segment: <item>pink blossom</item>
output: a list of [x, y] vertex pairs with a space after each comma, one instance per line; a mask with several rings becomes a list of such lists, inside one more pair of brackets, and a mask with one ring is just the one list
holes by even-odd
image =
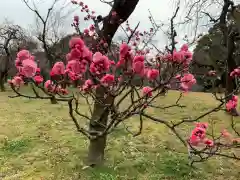
[[232, 96], [232, 100], [236, 102], [237, 104], [238, 100], [238, 96], [234, 95]]
[[66, 89], [60, 88], [59, 91], [61, 94], [66, 95], [68, 94], [68, 90]]
[[39, 69], [38, 67], [36, 70], [36, 73], [40, 73], [41, 71], [40, 67]]
[[102, 85], [107, 86], [108, 86], [114, 83], [115, 79], [114, 75], [108, 74], [106, 74], [106, 75], [102, 77], [100, 81], [102, 84]]
[[240, 76], [240, 67], [239, 67], [235, 69], [230, 73], [231, 78], [232, 77], [237, 76]]
[[22, 65], [22, 61], [21, 60], [17, 58], [15, 61], [15, 65], [16, 67], [20, 67]]
[[89, 35], [89, 29], [85, 28], [87, 29], [83, 29], [85, 30], [83, 31], [85, 35]]
[[230, 111], [236, 107], [236, 105], [235, 101], [231, 100], [229, 100], [226, 104], [226, 108], [229, 112]]
[[133, 70], [136, 74], [143, 75], [144, 73], [144, 67], [145, 69], [144, 62], [144, 58], [145, 60], [144, 56], [135, 56], [133, 60], [133, 66], [132, 64]]
[[204, 143], [210, 147], [211, 147], [215, 144], [214, 143], [213, 141], [209, 139], [205, 139], [204, 142]]
[[70, 53], [69, 62], [71, 60], [80, 59], [82, 55], [82, 51], [78, 50], [80, 49], [74, 48], [72, 49], [71, 49]]
[[72, 60], [71, 57], [71, 53], [68, 53], [66, 56], [66, 60], [67, 62], [71, 60]]
[[63, 75], [65, 70], [65, 66], [63, 62], [56, 62], [53, 67], [51, 71], [51, 74], [52, 76], [57, 75]]
[[19, 87], [24, 84], [24, 83], [23, 79], [19, 76], [15, 76], [12, 80], [9, 81], [9, 83], [15, 85], [13, 86]]
[[196, 80], [192, 74], [188, 73], [189, 74], [183, 74], [185, 75], [181, 78], [180, 82], [181, 80], [181, 87], [184, 91], [188, 91], [192, 86], [192, 85], [196, 84]]
[[143, 95], [145, 95], [149, 97], [153, 96], [152, 95], [152, 88], [148, 86], [144, 87], [143, 87], [142, 91]]
[[143, 62], [138, 61], [138, 62], [133, 63], [133, 70], [136, 74], [143, 75], [144, 73], [144, 67], [145, 67]]
[[181, 74], [180, 76], [179, 74], [175, 76], [176, 79], [181, 80]]
[[238, 97], [236, 96], [232, 96], [232, 99], [227, 102], [226, 104], [226, 108], [228, 111], [232, 111], [231, 110], [236, 108], [238, 103]]
[[174, 50], [172, 57], [174, 62], [182, 63], [184, 58], [184, 52], [182, 51], [177, 51], [179, 52], [175, 51]]
[[71, 48], [75, 48], [76, 46], [80, 47], [77, 49], [79, 49], [83, 48], [84, 44], [83, 40], [79, 37], [72, 37], [72, 38], [69, 43], [69, 47]]
[[85, 46], [83, 49], [82, 56], [83, 59], [87, 60], [88, 63], [91, 63], [92, 61], [92, 57], [93, 55], [91, 51]]
[[39, 84], [43, 82], [43, 77], [39, 75], [38, 75], [34, 77], [34, 82], [35, 80], [36, 84]]
[[216, 71], [212, 70], [211, 69], [208, 73], [209, 76], [216, 76]]
[[80, 90], [84, 91], [85, 92], [89, 92], [87, 91], [91, 90], [92, 86], [93, 88], [93, 84], [92, 80], [88, 79], [89, 80], [86, 80], [84, 84]]
[[185, 64], [189, 64], [192, 59], [192, 52], [188, 51], [182, 51], [184, 55], [183, 63]]
[[78, 23], [79, 23], [79, 16], [74, 16], [74, 21]]
[[18, 60], [21, 61], [25, 60], [30, 58], [31, 55], [29, 51], [25, 50], [22, 50], [18, 52], [17, 57]]
[[147, 78], [151, 80], [156, 80], [159, 75], [159, 71], [156, 69], [149, 69], [147, 72]]
[[189, 139], [189, 143], [193, 146], [197, 146], [201, 144], [204, 144], [208, 146], [208, 147], [212, 147], [214, 144], [215, 143], [211, 140], [207, 138], [206, 137], [206, 132], [208, 125], [208, 123], [204, 123], [200, 122], [201, 123], [195, 123], [195, 127], [191, 133], [191, 135]]
[[181, 51], [186, 51], [184, 52], [188, 51], [188, 45], [187, 44], [183, 44], [181, 48]]
[[97, 74], [98, 75], [108, 71], [110, 67], [110, 61], [107, 56], [102, 55], [100, 52], [96, 52], [93, 56], [93, 60], [90, 66], [90, 72], [94, 74]]
[[233, 136], [225, 129], [223, 129], [221, 133], [224, 138], [231, 138]]
[[69, 79], [75, 80], [79, 79], [80, 76], [85, 72], [86, 72], [86, 63], [84, 63], [84, 61], [81, 62], [77, 60], [71, 60], [73, 61], [69, 61], [66, 67], [67, 72], [69, 77], [71, 78]]
[[190, 136], [189, 143], [193, 146], [198, 146], [198, 145], [201, 141], [201, 139], [197, 136], [193, 134], [193, 135]]
[[75, 81], [79, 79], [81, 77], [79, 75], [71, 71], [68, 72], [68, 77], [73, 81]]
[[37, 64], [33, 61], [29, 59], [27, 59], [22, 62], [23, 67], [22, 69], [22, 73], [24, 76], [29, 78], [33, 77], [36, 73], [37, 68]]
[[51, 80], [47, 80], [44, 84], [44, 88], [49, 91], [51, 91], [53, 88], [53, 82]]
[[114, 18], [117, 14], [117, 12], [116, 11], [112, 11], [112, 15]]
[[79, 3], [80, 6], [83, 6], [84, 4], [81, 0]]
[[128, 45], [125, 43], [123, 43], [120, 47], [120, 60], [122, 56], [123, 59], [125, 56], [126, 56], [130, 49]]
[[93, 32], [94, 30], [95, 32], [95, 26], [94, 25], [90, 25], [89, 30]]
[[206, 129], [198, 127], [195, 127], [191, 134], [189, 141], [190, 144], [194, 146], [198, 146], [200, 142], [201, 144], [205, 138], [206, 134]]

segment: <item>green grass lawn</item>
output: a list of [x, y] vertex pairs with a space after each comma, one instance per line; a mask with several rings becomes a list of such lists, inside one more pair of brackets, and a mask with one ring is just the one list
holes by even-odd
[[[84, 159], [86, 156], [88, 143], [87, 139], [77, 132], [73, 123], [69, 117], [67, 106], [64, 104], [50, 105], [49, 101], [39, 100], [31, 100], [20, 98], [10, 99], [6, 96], [12, 93], [10, 92], [0, 93], [0, 180], [119, 180], [209, 180], [221, 180], [225, 179], [230, 180], [236, 180], [240, 179], [240, 162], [218, 157], [214, 158], [207, 162], [198, 165], [194, 168], [188, 166], [187, 150], [168, 129], [161, 125], [145, 120], [143, 134], [134, 138], [127, 133], [122, 126], [109, 136], [106, 152], [106, 161], [104, 166], [100, 168], [83, 170], [84, 164]], [[182, 99], [181, 103], [188, 106], [184, 109], [174, 108], [165, 111], [157, 109], [149, 109], [149, 113], [154, 114], [159, 117], [174, 121], [184, 117], [193, 116], [197, 116], [215, 106], [216, 103], [210, 94], [195, 93], [191, 93]], [[201, 121], [209, 121], [214, 120], [216, 128], [219, 130], [230, 123], [229, 118], [222, 112], [218, 112], [206, 117]], [[159, 104], [168, 105], [174, 102], [178, 96], [178, 92], [170, 92], [166, 98], [162, 97], [158, 100]], [[138, 126], [138, 122], [134, 119], [130, 119], [126, 125], [136, 130]], [[188, 134], [192, 131], [190, 126], [183, 126], [179, 131], [184, 134]], [[81, 112], [86, 111], [86, 107], [82, 106]]]

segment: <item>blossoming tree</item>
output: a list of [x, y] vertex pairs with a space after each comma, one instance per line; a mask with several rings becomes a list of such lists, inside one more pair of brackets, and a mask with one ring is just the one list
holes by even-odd
[[[176, 34], [173, 26], [171, 26], [172, 47], [156, 57], [154, 62], [150, 64], [146, 64], [146, 58], [147, 50], [137, 48], [137, 44], [142, 39], [152, 34], [154, 30], [152, 29], [148, 32], [140, 33], [137, 29], [127, 28], [131, 33], [128, 40], [120, 45], [117, 59], [116, 63], [107, 56], [110, 51], [110, 47], [113, 36], [121, 24], [126, 21], [137, 5], [138, 1], [125, 1], [120, 4], [114, 1], [111, 12], [106, 18], [96, 17], [83, 2], [72, 1], [75, 5], [80, 5], [83, 11], [87, 13], [86, 20], [91, 19], [96, 23], [82, 33], [78, 27], [80, 19], [76, 16], [73, 24], [80, 36], [73, 36], [69, 43], [70, 52], [66, 55], [67, 61], [66, 67], [63, 62], [55, 63], [50, 73], [51, 78], [44, 83], [40, 73], [41, 72], [29, 51], [23, 50], [18, 53], [16, 61], [16, 66], [18, 70], [18, 74], [9, 82], [17, 97], [21, 96], [33, 99], [53, 99], [68, 102], [69, 114], [78, 131], [89, 139], [88, 165], [92, 166], [100, 164], [104, 158], [104, 151], [106, 146], [107, 136], [117, 128], [122, 123], [135, 115], [139, 121], [139, 131], [131, 135], [136, 136], [141, 134], [144, 120], [151, 120], [163, 124], [171, 130], [187, 148], [192, 162], [205, 160], [214, 155], [220, 155], [231, 158], [240, 159], [235, 155], [231, 155], [221, 154], [222, 149], [227, 148], [236, 147], [239, 140], [225, 130], [217, 137], [213, 134], [207, 134], [208, 123], [198, 123], [204, 117], [214, 112], [223, 110], [225, 103], [228, 111], [236, 107], [238, 98], [230, 93], [231, 99], [226, 103], [228, 97], [220, 97], [214, 94], [219, 103], [216, 107], [202, 114], [195, 118], [183, 119], [177, 122], [173, 122], [150, 115], [147, 110], [149, 108], [159, 108], [159, 106], [156, 101], [159, 96], [167, 95], [167, 93], [173, 83], [179, 91], [179, 97], [173, 105], [160, 108], [182, 107], [179, 102], [183, 96], [196, 82], [195, 78], [189, 71], [189, 66], [192, 60], [192, 54], [185, 43], [178, 51], [175, 47], [174, 40]], [[189, 137], [182, 137], [177, 128], [186, 123], [192, 123], [198, 122]], [[82, 39], [82, 35], [90, 36], [97, 42], [94, 47], [87, 47], [85, 43]], [[21, 87], [27, 81], [35, 95], [28, 95], [24, 94], [20, 91]], [[79, 88], [75, 90], [66, 87], [66, 81], [71, 82], [78, 81]], [[81, 104], [84, 99], [89, 109], [88, 114], [81, 112]], [[240, 69], [238, 68], [231, 73], [232, 76], [239, 76]], [[134, 78], [139, 78], [141, 82], [137, 87], [133, 82]], [[89, 128], [84, 127], [83, 119], [87, 120]], [[103, 20], [103, 26], [101, 30], [97, 23]], [[171, 20], [172, 23], [179, 9], [178, 7], [175, 13]], [[199, 159], [192, 159], [193, 154], [197, 155]], [[227, 139], [232, 139], [225, 143]]]

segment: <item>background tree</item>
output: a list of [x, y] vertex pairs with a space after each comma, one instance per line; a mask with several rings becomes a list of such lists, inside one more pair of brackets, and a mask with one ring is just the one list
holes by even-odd
[[5, 83], [8, 76], [9, 70], [13, 67], [14, 67], [13, 63], [15, 58], [16, 53], [18, 52], [20, 47], [27, 48], [30, 50], [35, 47], [31, 44], [30, 46], [26, 46], [27, 42], [30, 42], [25, 32], [20, 26], [12, 24], [8, 22], [3, 23], [5, 24], [0, 25], [0, 46], [1, 54], [0, 71], [0, 87], [1, 91], [5, 91], [4, 83]]

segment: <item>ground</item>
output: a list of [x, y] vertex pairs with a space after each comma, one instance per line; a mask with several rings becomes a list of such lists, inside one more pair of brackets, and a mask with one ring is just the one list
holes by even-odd
[[[197, 164], [194, 168], [188, 166], [188, 158], [186, 149], [169, 130], [162, 125], [145, 120], [142, 135], [134, 138], [126, 132], [122, 126], [108, 137], [108, 145], [106, 151], [106, 161], [104, 167], [93, 169], [83, 169], [87, 150], [88, 143], [87, 139], [77, 132], [73, 123], [69, 117], [67, 106], [64, 104], [50, 105], [49, 101], [41, 100], [30, 100], [22, 98], [9, 99], [7, 96], [13, 93], [9, 91], [0, 94], [0, 179], [3, 180], [136, 180], [207, 180], [209, 179], [220, 180], [226, 179], [231, 180], [237, 180], [240, 176], [240, 162], [218, 157], [214, 158], [207, 162], [201, 164]], [[170, 110], [149, 109], [149, 113], [172, 121], [189, 116], [197, 116], [215, 106], [217, 103], [210, 94], [196, 93], [186, 94], [181, 103], [188, 106], [185, 109], [174, 108]], [[214, 120], [217, 130], [219, 131], [230, 123], [229, 118], [224, 112], [220, 112], [210, 115], [201, 121], [209, 121]], [[177, 98], [178, 92], [170, 92], [166, 98], [162, 97], [158, 100], [159, 104], [166, 105], [171, 104]], [[129, 123], [125, 126], [130, 126], [135, 130], [138, 126], [137, 119], [130, 119]], [[192, 126], [184, 126], [179, 130], [185, 134], [189, 134], [191, 130]], [[81, 112], [86, 111], [86, 107], [82, 106]]]

